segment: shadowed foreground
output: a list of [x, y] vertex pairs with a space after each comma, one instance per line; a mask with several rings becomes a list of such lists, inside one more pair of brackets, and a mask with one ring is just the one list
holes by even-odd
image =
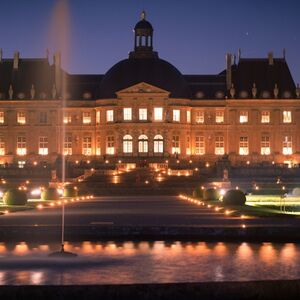
[[228, 299], [232, 300], [237, 299], [241, 300], [260, 299], [271, 299], [275, 300], [280, 299], [299, 299], [300, 289], [300, 281], [260, 281], [258, 282], [220, 282], [198, 283], [166, 284], [117, 285], [83, 286], [8, 286], [0, 287], [0, 298], [14, 300], [25, 299], [38, 300], [42, 299], [46, 300], [51, 299], [69, 299], [78, 300], [103, 299], [107, 300], [118, 299], [133, 299], [137, 300], [152, 299], [160, 300], [161, 299], [168, 300], [181, 299], [224, 300]]

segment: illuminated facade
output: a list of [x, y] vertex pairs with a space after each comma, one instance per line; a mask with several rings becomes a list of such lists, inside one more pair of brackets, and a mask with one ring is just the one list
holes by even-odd
[[[60, 55], [56, 53], [52, 66], [47, 59], [21, 59], [17, 51], [12, 59], [4, 59], [0, 56], [0, 163], [44, 161], [54, 162], [61, 153], [67, 156], [69, 160], [104, 160], [110, 157], [116, 160], [123, 159], [132, 162], [146, 158], [152, 161], [161, 161], [171, 158], [192, 159], [212, 163], [227, 154], [233, 164], [247, 161], [256, 163], [267, 162], [297, 164], [300, 160], [300, 88], [296, 87], [289, 70], [285, 58], [274, 58], [272, 53], [265, 59], [252, 59], [242, 58], [240, 52], [237, 63], [230, 53], [226, 55], [226, 69], [217, 75], [183, 75], [172, 65], [158, 57], [158, 53], [153, 50], [153, 29], [143, 13], [141, 21], [135, 25], [134, 48], [128, 58], [116, 64], [104, 75], [69, 75], [61, 69]], [[62, 85], [63, 77], [67, 78], [66, 107], [62, 106]], [[63, 138], [63, 127], [65, 127], [65, 137]]]

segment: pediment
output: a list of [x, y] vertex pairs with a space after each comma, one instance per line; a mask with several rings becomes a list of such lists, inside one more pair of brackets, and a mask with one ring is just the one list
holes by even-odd
[[169, 95], [170, 93], [170, 92], [153, 85], [143, 82], [136, 84], [127, 88], [121, 90], [116, 93], [119, 96], [127, 94], [127, 95], [130, 94], [154, 94]]

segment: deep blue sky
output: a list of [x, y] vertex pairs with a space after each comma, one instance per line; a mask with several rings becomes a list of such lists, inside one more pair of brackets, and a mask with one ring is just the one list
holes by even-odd
[[[132, 29], [139, 18], [141, 10], [145, 8], [148, 19], [154, 27], [154, 45], [161, 57], [171, 62], [183, 73], [190, 73], [207, 74], [220, 72], [225, 67], [225, 52], [237, 52], [238, 47], [242, 49], [242, 57], [266, 57], [268, 52], [273, 50], [276, 57], [282, 56], [282, 49], [286, 48], [288, 62], [296, 82], [300, 82], [300, 0], [294, 0], [175, 0], [69, 0], [71, 24], [70, 58], [68, 64], [68, 70], [72, 73], [104, 73], [115, 63], [121, 59], [126, 58], [128, 52], [133, 48], [133, 36]], [[12, 57], [13, 52], [18, 49], [21, 53], [21, 57], [40, 57], [45, 56], [45, 48], [52, 50], [56, 48], [49, 43], [49, 31], [55, 3], [61, 0], [1, 0], [0, 21], [0, 38], [5, 57]]]

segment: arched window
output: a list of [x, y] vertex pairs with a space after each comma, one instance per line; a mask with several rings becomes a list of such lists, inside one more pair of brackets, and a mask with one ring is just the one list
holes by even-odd
[[123, 138], [123, 152], [126, 153], [132, 153], [133, 149], [133, 147], [132, 136], [130, 135], [125, 135]]
[[154, 153], [163, 153], [164, 150], [162, 149], [164, 148], [163, 141], [163, 137], [160, 135], [156, 135], [154, 138]]
[[140, 135], [138, 139], [138, 145], [139, 153], [148, 153], [148, 137], [145, 135]]

